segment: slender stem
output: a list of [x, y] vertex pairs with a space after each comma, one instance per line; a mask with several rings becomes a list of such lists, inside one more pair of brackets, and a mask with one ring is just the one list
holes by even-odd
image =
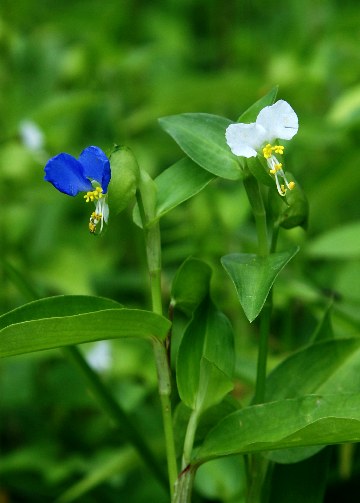
[[255, 221], [258, 239], [258, 254], [261, 256], [267, 256], [269, 253], [269, 247], [267, 231], [267, 226], [266, 213], [264, 205], [262, 196], [259, 185], [257, 181], [252, 175], [248, 174], [244, 179], [244, 185], [253, 213]]
[[62, 347], [63, 353], [73, 362], [84, 377], [91, 391], [102, 407], [118, 426], [127, 433], [129, 439], [146, 463], [149, 468], [163, 484], [167, 483], [163, 470], [158, 461], [144, 440], [142, 435], [127, 414], [115, 400], [112, 395], [103, 384], [98, 375], [88, 364], [79, 350], [76, 346]]
[[170, 369], [169, 368], [166, 349], [163, 343], [157, 339], [154, 339], [153, 344], [155, 358], [158, 378], [158, 387], [161, 404], [166, 450], [168, 469], [169, 483], [171, 498], [173, 497], [174, 489], [178, 473], [177, 466], [175, 445], [173, 427], [171, 402], [170, 398], [171, 390]]
[[339, 475], [342, 480], [348, 480], [351, 476], [354, 460], [354, 450], [355, 444], [346, 443], [339, 446]]
[[[255, 219], [258, 241], [258, 256], [265, 258], [269, 255], [270, 251], [274, 251], [277, 235], [276, 231], [273, 237], [270, 250], [268, 237], [266, 212], [260, 188], [256, 179], [248, 172], [244, 180], [244, 184], [253, 213]], [[265, 402], [268, 348], [268, 344], [272, 306], [272, 292], [270, 291], [267, 299], [260, 315], [259, 342], [256, 383], [253, 403], [258, 404]], [[263, 484], [267, 467], [262, 457], [258, 454], [254, 454], [249, 457], [248, 488], [247, 503], [260, 503]]]
[[[272, 298], [271, 291], [260, 315], [260, 335], [258, 355], [256, 385], [254, 403], [263, 403], [265, 396], [265, 391], [266, 373], [268, 350], [268, 343], [270, 324], [270, 320], [272, 308]], [[266, 258], [269, 254], [269, 246], [267, 232], [267, 224], [265, 207], [259, 185], [256, 179], [248, 173], [244, 180], [244, 184], [255, 219], [258, 239], [258, 255]]]
[[254, 400], [255, 404], [263, 403], [265, 399], [266, 376], [267, 370], [268, 344], [270, 325], [272, 306], [272, 292], [270, 291], [266, 302], [260, 315], [259, 345], [257, 367], [257, 371], [256, 386]]
[[246, 503], [262, 503], [262, 496], [263, 486], [265, 478], [268, 465], [268, 460], [267, 460], [259, 454], [254, 454], [249, 456], [249, 475], [251, 482], [249, 485], [247, 494], [246, 499]]
[[195, 435], [199, 417], [198, 416], [198, 411], [194, 410], [191, 414], [188, 424], [185, 437], [183, 453], [182, 469], [184, 469], [189, 465], [191, 458]]
[[[178, 471], [177, 466], [171, 406], [171, 374], [166, 345], [157, 339], [153, 339], [153, 346], [158, 378], [158, 388], [162, 411], [163, 422], [168, 468], [169, 483], [171, 498], [173, 498]], [[144, 231], [148, 269], [150, 278], [150, 282], [152, 305], [153, 312], [163, 315], [162, 301], [161, 280], [161, 243], [159, 222], [154, 222], [149, 226], [147, 220], [146, 213], [140, 191], [137, 191], [137, 200]]]

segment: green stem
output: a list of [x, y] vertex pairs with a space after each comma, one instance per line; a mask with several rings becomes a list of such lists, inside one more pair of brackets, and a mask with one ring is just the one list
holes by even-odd
[[173, 502], [176, 503], [191, 503], [191, 500], [193, 484], [197, 468], [189, 464], [180, 474], [176, 482], [175, 487], [175, 492]]
[[260, 315], [259, 345], [257, 366], [256, 389], [253, 403], [258, 404], [263, 403], [265, 399], [267, 366], [268, 348], [268, 344], [272, 306], [272, 292], [270, 291], [266, 302]]
[[[261, 191], [257, 180], [248, 172], [244, 180], [244, 184], [251, 207], [254, 215], [256, 226], [258, 241], [258, 255], [265, 258], [269, 255], [270, 251], [274, 251], [277, 235], [276, 230], [272, 241], [270, 250], [268, 237], [266, 212]], [[272, 292], [270, 291], [267, 299], [260, 315], [259, 342], [256, 383], [253, 403], [258, 404], [263, 403], [265, 399], [268, 350], [268, 345], [272, 307]], [[265, 477], [267, 466], [260, 454], [254, 454], [249, 457], [250, 468], [248, 475], [248, 486], [247, 503], [260, 503], [263, 484]]]
[[[173, 498], [176, 479], [178, 474], [176, 456], [171, 404], [171, 371], [165, 344], [157, 339], [153, 339], [153, 346], [158, 379], [158, 388], [161, 405], [166, 449], [168, 469], [169, 483], [171, 498]], [[147, 220], [146, 213], [140, 191], [137, 191], [137, 200], [144, 231], [148, 269], [150, 280], [151, 295], [153, 312], [163, 315], [162, 301], [161, 278], [161, 248], [160, 227], [157, 221], [149, 225]]]
[[170, 492], [171, 498], [173, 497], [174, 489], [178, 473], [177, 466], [175, 445], [173, 427], [171, 401], [170, 402], [171, 388], [170, 371], [168, 362], [166, 349], [163, 343], [157, 339], [153, 339], [153, 346], [158, 378], [158, 388], [162, 411], [163, 424], [165, 440], [168, 470]]
[[269, 253], [269, 247], [267, 231], [267, 226], [266, 213], [264, 205], [262, 196], [259, 185], [256, 179], [252, 175], [248, 174], [243, 180], [245, 189], [251, 206], [255, 221], [258, 239], [258, 254], [261, 256], [267, 256]]
[[191, 414], [188, 424], [185, 437], [183, 453], [182, 469], [184, 470], [189, 464], [191, 460], [191, 456], [194, 442], [195, 435], [198, 423], [198, 411], [194, 410]]
[[249, 465], [249, 477], [251, 481], [249, 485], [246, 497], [246, 503], [262, 503], [262, 493], [268, 465], [268, 461], [261, 454], [255, 453], [257, 454], [250, 455], [248, 459]]
[[[258, 254], [263, 257], [269, 256], [269, 247], [267, 231], [267, 224], [265, 207], [259, 185], [256, 179], [249, 172], [244, 180], [244, 184], [255, 219], [258, 239]], [[268, 350], [268, 343], [272, 305], [271, 291], [260, 315], [260, 335], [258, 355], [256, 385], [254, 403], [263, 403], [265, 396], [265, 388]]]
[[355, 444], [346, 443], [339, 446], [339, 475], [342, 480], [348, 480], [351, 476], [354, 460], [354, 450]]

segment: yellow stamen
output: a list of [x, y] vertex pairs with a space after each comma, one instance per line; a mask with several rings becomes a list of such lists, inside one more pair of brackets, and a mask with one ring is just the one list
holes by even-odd
[[284, 146], [280, 145], [276, 145], [272, 147], [272, 150], [277, 154], [283, 155], [284, 151]]
[[269, 171], [271, 175], [272, 174], [275, 174], [276, 172], [281, 170], [282, 168], [282, 163], [276, 163], [278, 164], [274, 164], [273, 168]]
[[268, 143], [263, 149], [263, 155], [265, 159], [269, 159], [272, 156], [273, 152], [274, 152], [281, 155], [284, 153], [284, 146], [280, 145], [276, 145], [272, 146], [272, 145]]
[[272, 146], [269, 144], [267, 144], [263, 149], [263, 155], [265, 159], [267, 159], [271, 157], [272, 153]]
[[91, 213], [89, 224], [89, 229], [90, 233], [95, 233], [98, 224], [101, 220], [102, 218], [102, 214], [95, 211]]
[[93, 191], [88, 191], [84, 196], [84, 198], [87, 203], [91, 201], [92, 202], [99, 199], [103, 197], [103, 193], [102, 195], [103, 189], [100, 187], [95, 187], [97, 188]]
[[293, 190], [295, 186], [295, 182], [291, 181], [288, 183], [288, 186], [289, 190]]

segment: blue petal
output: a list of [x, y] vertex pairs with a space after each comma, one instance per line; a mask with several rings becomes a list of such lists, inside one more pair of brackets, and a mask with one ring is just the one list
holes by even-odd
[[89, 146], [83, 150], [79, 157], [79, 161], [83, 167], [83, 172], [85, 176], [92, 179], [96, 181], [101, 185], [104, 195], [107, 191], [108, 185], [110, 181], [111, 175], [110, 164], [108, 159], [104, 152], [98, 147], [94, 146]]
[[52, 183], [55, 188], [62, 192], [71, 196], [75, 196], [82, 191], [89, 191], [93, 190], [91, 183], [84, 174], [84, 170], [82, 164], [72, 156], [66, 153], [61, 153], [49, 160], [45, 167], [45, 175], [44, 179]]

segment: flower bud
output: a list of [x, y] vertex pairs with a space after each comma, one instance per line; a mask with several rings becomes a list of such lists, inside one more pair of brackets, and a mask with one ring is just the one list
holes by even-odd
[[309, 212], [309, 206], [307, 198], [304, 192], [299, 184], [291, 173], [287, 172], [289, 183], [296, 182], [292, 190], [287, 190], [285, 200], [281, 205], [278, 220], [279, 225], [286, 229], [290, 229], [299, 226], [305, 229], [307, 228]]
[[128, 147], [115, 145], [109, 159], [111, 168], [111, 181], [109, 185], [108, 192], [109, 206], [112, 214], [118, 214], [126, 208], [135, 195], [139, 180], [139, 167], [135, 158], [132, 152]]

